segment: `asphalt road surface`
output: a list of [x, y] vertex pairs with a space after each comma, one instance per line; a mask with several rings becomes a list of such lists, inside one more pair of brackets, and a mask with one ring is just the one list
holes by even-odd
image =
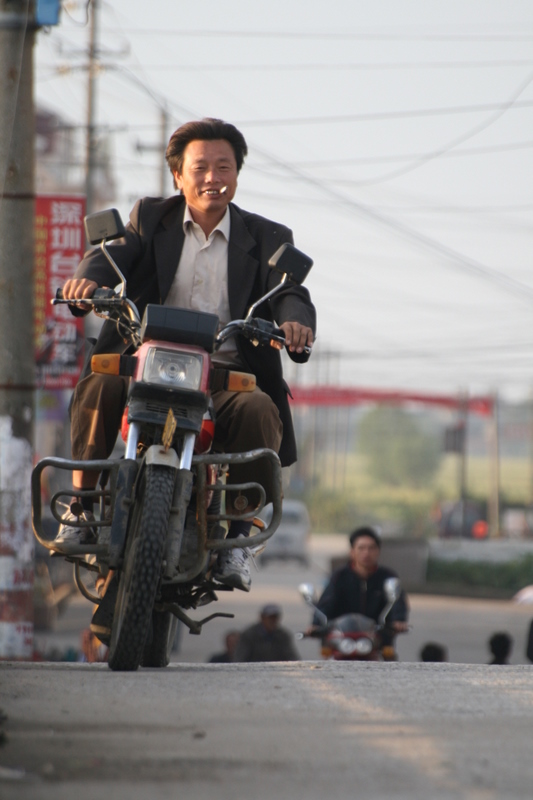
[[175, 664], [164, 670], [146, 670], [135, 673], [112, 673], [105, 665], [29, 664], [0, 666], [6, 741], [0, 751], [0, 794], [3, 800], [90, 800], [102, 797], [118, 800], [212, 800], [287, 798], [291, 800], [346, 800], [350, 798], [412, 800], [499, 800], [503, 798], [531, 798], [533, 782], [531, 737], [533, 700], [530, 666], [493, 667], [450, 664], [379, 664], [324, 662], [246, 664]]
[[[412, 631], [400, 640], [400, 663], [387, 664], [320, 662], [315, 642], [302, 642], [302, 662], [267, 664], [205, 664], [208, 655], [218, 648], [228, 624], [238, 628], [254, 621], [262, 604], [274, 600], [283, 606], [285, 625], [295, 632], [307, 625], [310, 615], [295, 591], [301, 579], [323, 582], [331, 553], [315, 545], [312, 566], [307, 572], [293, 565], [273, 565], [256, 573], [251, 594], [235, 593], [219, 599], [219, 610], [235, 612], [235, 619], [210, 622], [200, 637], [184, 634], [175, 662], [165, 670], [140, 670], [135, 673], [112, 673], [105, 664], [31, 663], [0, 663], [0, 705], [6, 718], [0, 724], [0, 795], [3, 800], [89, 800], [104, 797], [114, 800], [199, 800], [282, 799], [309, 800], [360, 798], [364, 800], [495, 800], [533, 796], [532, 724], [533, 720], [533, 667], [524, 663], [523, 640], [533, 609], [508, 603], [412, 596]], [[46, 634], [49, 647], [79, 642], [79, 631], [91, 617], [87, 603], [73, 602], [54, 634]], [[508, 630], [515, 638], [512, 666], [488, 667], [486, 640], [495, 629]], [[419, 645], [430, 638], [448, 645], [451, 664], [419, 664]]]

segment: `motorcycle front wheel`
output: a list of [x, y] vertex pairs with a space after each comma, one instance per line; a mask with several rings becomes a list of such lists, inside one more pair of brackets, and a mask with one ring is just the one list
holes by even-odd
[[168, 666], [173, 645], [176, 635], [178, 624], [178, 620], [174, 615], [169, 612], [162, 612], [154, 611], [152, 615], [152, 622], [151, 633], [146, 641], [142, 658], [141, 666], [145, 667], [160, 668]]
[[149, 465], [144, 469], [135, 501], [130, 528], [128, 532], [124, 562], [120, 575], [118, 593], [113, 621], [108, 658], [109, 667], [113, 670], [132, 671], [137, 669], [141, 663], [152, 620], [153, 608], [159, 583], [174, 488], [175, 471], [165, 466]]

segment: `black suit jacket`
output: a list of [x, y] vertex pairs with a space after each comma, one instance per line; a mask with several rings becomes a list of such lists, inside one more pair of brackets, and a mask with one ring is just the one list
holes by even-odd
[[[141, 316], [148, 303], [164, 303], [174, 279], [184, 242], [183, 221], [185, 202], [181, 195], [168, 198], [143, 198], [136, 203], [130, 215], [125, 237], [109, 245], [109, 250], [126, 279], [128, 296], [136, 305]], [[228, 290], [231, 318], [242, 319], [250, 305], [280, 281], [281, 275], [268, 267], [268, 260], [281, 244], [293, 241], [292, 232], [286, 227], [255, 214], [244, 211], [230, 203], [231, 227], [228, 248]], [[284, 428], [280, 456], [283, 466], [293, 463], [297, 457], [294, 434], [287, 396], [288, 388], [283, 379], [279, 352], [269, 347], [256, 348], [240, 336], [236, 340], [240, 357], [246, 368], [256, 376], [259, 387], [269, 394], [278, 407]], [[295, 321], [316, 330], [316, 313], [306, 288], [292, 285], [285, 288], [258, 308], [257, 315], [278, 322]], [[93, 280], [100, 286], [115, 286], [119, 280], [100, 249], [87, 252], [75, 273], [75, 277]], [[114, 323], [106, 322], [103, 326], [93, 353], [122, 352], [127, 348], [118, 334]], [[293, 360], [303, 363], [309, 357], [304, 354], [288, 353]]]

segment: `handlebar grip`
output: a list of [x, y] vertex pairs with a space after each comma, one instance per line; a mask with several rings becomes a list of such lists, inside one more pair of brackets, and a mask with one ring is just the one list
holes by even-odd
[[66, 298], [65, 299], [62, 288], [58, 288], [51, 304], [60, 303], [67, 303], [75, 305], [86, 304], [93, 305], [99, 302], [107, 300], [111, 300], [116, 297], [114, 289], [108, 288], [97, 288], [91, 297], [82, 299]]
[[[284, 346], [286, 337], [285, 333], [281, 328], [276, 328], [272, 331], [271, 338], [279, 342]], [[312, 347], [305, 345], [302, 351], [308, 356], [312, 351]]]
[[90, 299], [96, 301], [104, 299], [112, 299], [115, 295], [115, 291], [110, 288], [97, 288], [94, 292]]

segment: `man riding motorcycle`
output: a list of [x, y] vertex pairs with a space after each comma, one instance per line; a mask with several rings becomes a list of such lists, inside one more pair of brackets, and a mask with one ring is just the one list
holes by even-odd
[[[378, 622], [381, 613], [388, 603], [384, 586], [386, 579], [398, 577], [392, 569], [378, 565], [382, 541], [372, 527], [360, 527], [350, 534], [350, 562], [334, 572], [316, 605], [329, 621], [350, 613], [362, 614]], [[388, 614], [387, 623], [389, 630], [382, 634], [384, 649], [393, 646], [394, 635], [408, 630], [408, 617], [409, 609], [406, 595], [403, 590]], [[323, 623], [315, 612], [310, 630]]]
[[[125, 236], [109, 245], [110, 253], [127, 281], [128, 295], [142, 315], [148, 302], [216, 313], [222, 325], [244, 316], [244, 311], [280, 279], [268, 266], [268, 260], [281, 244], [294, 241], [290, 229], [239, 208], [231, 202], [236, 192], [238, 174], [248, 150], [243, 136], [232, 124], [208, 118], [184, 124], [172, 134], [165, 156], [180, 194], [169, 198], [143, 198], [133, 207]], [[289, 465], [297, 459], [294, 435], [279, 353], [271, 348], [257, 348], [239, 336], [222, 345], [213, 360], [217, 370], [238, 369], [254, 373], [258, 387], [251, 393], [234, 393], [215, 386], [212, 395], [216, 416], [214, 450], [234, 452], [267, 447], [279, 453], [282, 465]], [[86, 368], [74, 392], [71, 405], [72, 456], [75, 460], [108, 459], [114, 446], [126, 400], [128, 378], [92, 373]], [[316, 315], [306, 288], [289, 284], [259, 310], [262, 317], [276, 321], [285, 334], [287, 352], [295, 362], [307, 361], [314, 338]], [[64, 298], [81, 300], [92, 296], [97, 287], [114, 287], [117, 276], [99, 249], [87, 252], [73, 278], [63, 286]], [[237, 548], [220, 553], [216, 580], [244, 591], [250, 591], [249, 554], [245, 548]], [[230, 483], [256, 481], [265, 487], [267, 502], [271, 499], [269, 466], [258, 461], [251, 465], [230, 467]], [[124, 353], [127, 347], [111, 321], [105, 323], [90, 355], [101, 353]], [[55, 541], [79, 541], [86, 531], [68, 524], [79, 516], [79, 505], [66, 514]], [[230, 508], [241, 514], [254, 509], [259, 502], [252, 492], [227, 499]], [[73, 490], [95, 489], [98, 474], [80, 470], [73, 475]], [[227, 537], [249, 536], [252, 522], [232, 521]], [[83, 518], [91, 520], [92, 501], [82, 496]], [[71, 306], [74, 315], [86, 312]]]

